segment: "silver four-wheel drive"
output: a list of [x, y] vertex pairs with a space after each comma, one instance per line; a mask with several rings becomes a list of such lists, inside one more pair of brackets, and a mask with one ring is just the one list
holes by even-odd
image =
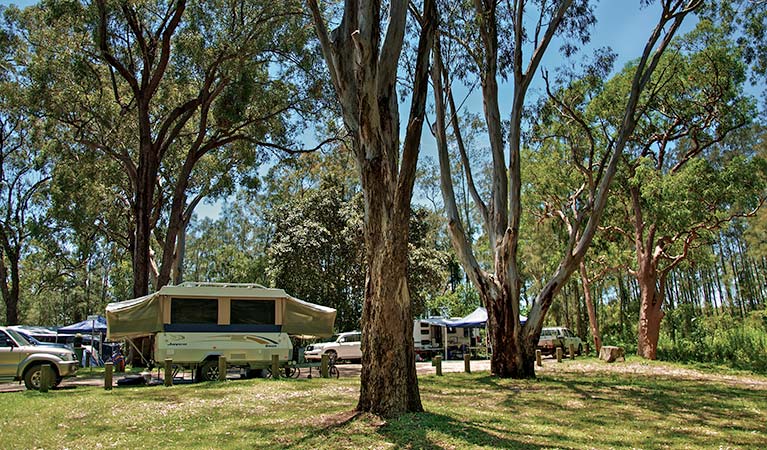
[[36, 346], [16, 331], [0, 326], [0, 381], [19, 381], [23, 380], [27, 389], [39, 389], [43, 364], [49, 364], [53, 372], [53, 385], [57, 386], [63, 378], [74, 376], [78, 368], [78, 361], [73, 351], [69, 349], [46, 346]]

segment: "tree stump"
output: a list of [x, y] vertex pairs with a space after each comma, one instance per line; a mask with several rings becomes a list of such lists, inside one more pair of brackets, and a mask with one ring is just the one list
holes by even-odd
[[618, 358], [622, 358], [623, 361], [625, 361], [625, 352], [622, 347], [612, 346], [601, 346], [599, 358], [609, 363], [611, 362], [615, 362]]

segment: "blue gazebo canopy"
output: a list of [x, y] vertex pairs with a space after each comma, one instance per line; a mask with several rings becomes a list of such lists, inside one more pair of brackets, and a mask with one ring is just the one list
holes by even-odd
[[57, 329], [59, 333], [106, 333], [107, 328], [106, 319], [102, 316], [97, 316], [97, 318], [84, 320], [80, 322]]

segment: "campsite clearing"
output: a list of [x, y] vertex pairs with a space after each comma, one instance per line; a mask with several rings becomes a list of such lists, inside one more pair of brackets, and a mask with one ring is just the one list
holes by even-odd
[[257, 380], [162, 387], [121, 388], [108, 392], [96, 387], [81, 387], [48, 393], [24, 392], [2, 394], [0, 410], [0, 448], [411, 448], [764, 448], [767, 443], [767, 377], [697, 370], [669, 363], [646, 363], [630, 357], [628, 363], [608, 364], [589, 359], [547, 364], [537, 380], [526, 381], [493, 379], [487, 372], [448, 373], [444, 376], [425, 375], [420, 377], [421, 394], [426, 412], [388, 421], [352, 412], [358, 396], [359, 378], [348, 377], [337, 380]]

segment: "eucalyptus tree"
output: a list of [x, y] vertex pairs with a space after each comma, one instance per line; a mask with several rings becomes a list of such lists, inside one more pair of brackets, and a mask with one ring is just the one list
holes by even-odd
[[[756, 113], [753, 101], [744, 94], [745, 70], [739, 50], [708, 22], [702, 21], [695, 30], [673, 44], [673, 50], [660, 62], [658, 75], [649, 82], [652, 94], [640, 99], [643, 112], [624, 158], [625, 170], [615, 187], [621, 191], [625, 204], [624, 212], [627, 228], [611, 227], [611, 231], [624, 232], [634, 248], [635, 264], [632, 270], [641, 291], [638, 344], [638, 354], [653, 360], [656, 356], [667, 280], [671, 271], [689, 257], [692, 248], [713, 240], [712, 232], [735, 218], [753, 215], [763, 201], [765, 182], [764, 161], [754, 157], [750, 142], [732, 138], [737, 130], [750, 126]], [[599, 100], [604, 111], [608, 110], [614, 99], [625, 95], [628, 73], [623, 73], [611, 80]], [[608, 121], [619, 118], [607, 114]]]
[[[702, 0], [676, 1], [660, 0], [658, 19], [632, 72], [631, 90], [611, 107], [623, 117], [599, 150], [596, 140], [586, 141], [585, 151], [580, 145], [582, 141], [562, 139], [562, 145], [573, 147], [575, 160], [566, 162], [583, 169], [583, 183], [572, 188], [571, 203], [563, 206], [569, 221], [568, 238], [563, 257], [535, 298], [524, 326], [520, 321], [520, 296], [523, 279], [519, 255], [522, 184], [520, 154], [523, 144], [523, 116], [528, 90], [545, 54], [555, 39], [563, 38], [563, 55], [570, 56], [576, 45], [589, 40], [588, 27], [595, 20], [588, 1], [563, 0], [555, 2], [518, 0], [514, 2], [479, 1], [473, 3], [471, 11], [463, 9], [464, 4], [451, 5], [442, 15], [456, 18], [458, 24], [440, 31], [442, 38], [435, 41], [437, 46], [446, 46], [453, 41], [463, 54], [455, 63], [443, 59], [440, 47], [436, 48], [432, 76], [435, 94], [437, 143], [442, 171], [442, 187], [453, 245], [464, 268], [488, 309], [489, 338], [493, 348], [491, 371], [499, 377], [534, 378], [534, 353], [544, 320], [554, 298], [583, 259], [596, 232], [621, 155], [629, 140], [638, 119], [638, 102], [669, 43], [688, 15], [701, 6]], [[465, 232], [457, 208], [450, 173], [445, 131], [448, 114], [456, 115], [444, 96], [450, 89], [454, 75], [469, 74], [480, 81], [492, 163], [490, 200], [486, 201], [479, 197], [476, 187], [469, 190], [484, 219], [484, 231], [493, 253], [494, 264], [490, 270], [483, 269], [474, 254], [473, 247]], [[511, 115], [508, 124], [508, 166], [505, 152], [504, 127], [501, 119], [498, 77], [508, 75], [511, 83]], [[563, 110], [577, 121], [580, 112]], [[583, 137], [594, 133], [590, 126], [585, 126]], [[525, 52], [529, 48], [531, 57], [525, 61]], [[472, 183], [467, 170], [467, 183]]]
[[436, 8], [432, 0], [426, 0], [420, 22], [413, 87], [404, 143], [400, 149], [400, 121], [397, 88], [397, 75], [405, 36], [409, 2], [402, 0], [392, 0], [385, 12], [381, 1], [362, 2], [346, 0], [343, 4], [337, 27], [329, 32], [326, 18], [317, 0], [308, 0], [318, 38], [341, 111], [344, 125], [349, 134], [364, 197], [364, 238], [366, 247], [367, 277], [362, 322], [362, 343], [363, 357], [360, 394], [357, 409], [385, 416], [395, 416], [405, 412], [422, 410], [415, 367], [415, 357], [412, 342], [411, 302], [407, 282], [407, 241], [411, 202], [428, 86], [428, 64], [436, 17]]
[[[44, 197], [50, 181], [50, 164], [44, 150], [44, 141], [41, 137], [41, 122], [31, 114], [28, 105], [28, 84], [25, 71], [28, 57], [17, 31], [9, 21], [3, 20], [0, 30], [0, 120], [0, 289], [5, 307], [5, 325], [18, 324], [20, 319], [19, 303], [22, 279], [20, 263], [28, 249], [30, 241], [44, 212]], [[5, 20], [7, 15], [2, 11]]]
[[[68, 126], [83, 149], [112, 158], [121, 165], [128, 183], [132, 226], [129, 246], [133, 259], [134, 280], [133, 295], [140, 296], [148, 291], [151, 260], [150, 251], [153, 230], [161, 247], [156, 285], [167, 284], [178, 258], [178, 236], [200, 199], [214, 188], [194, 175], [203, 160], [217, 158], [236, 163], [238, 168], [253, 166], [257, 147], [292, 148], [290, 117], [305, 117], [313, 112], [307, 102], [315, 87], [302, 76], [313, 64], [304, 47], [308, 31], [301, 25], [303, 18], [295, 2], [280, 2], [223, 0], [202, 2], [172, 1], [119, 1], [97, 0], [93, 2], [47, 1], [28, 14], [29, 37], [38, 54], [37, 78], [45, 112]], [[232, 163], [219, 163], [220, 170], [231, 170]]]

